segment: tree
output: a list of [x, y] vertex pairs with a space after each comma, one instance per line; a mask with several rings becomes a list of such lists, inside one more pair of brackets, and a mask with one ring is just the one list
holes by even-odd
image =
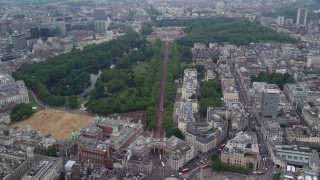
[[57, 157], [57, 153], [55, 149], [51, 147], [49, 148], [48, 148], [46, 152], [46, 156]]
[[248, 167], [251, 171], [254, 167], [254, 164], [251, 162], [249, 162]]
[[189, 99], [196, 99], [196, 95], [194, 94], [192, 94]]
[[111, 80], [107, 85], [107, 88], [108, 92], [113, 93], [118, 92], [124, 89], [126, 85], [125, 81], [116, 79]]
[[179, 51], [181, 55], [181, 61], [184, 62], [191, 62], [192, 60], [192, 52], [190, 47], [184, 46], [179, 46]]
[[29, 117], [33, 113], [32, 108], [30, 105], [23, 103], [16, 105], [13, 109], [10, 116], [11, 122], [12, 123], [16, 122], [22, 119]]
[[178, 128], [172, 128], [174, 129], [170, 129], [168, 133], [167, 131], [167, 133], [169, 137], [173, 135], [174, 136], [178, 138], [183, 139], [184, 137], [180, 129]]
[[252, 77], [252, 81], [255, 82], [266, 82], [270, 84], [277, 84], [280, 89], [282, 90], [284, 86], [284, 84], [289, 83], [294, 83], [294, 79], [293, 78], [290, 74], [286, 73], [283, 74], [279, 73], [278, 73], [260, 72], [258, 76], [259, 77]]
[[275, 173], [273, 176], [273, 180], [280, 180], [281, 173], [277, 172], [279, 173]]
[[212, 56], [212, 60], [214, 64], [215, 63], [216, 64], [219, 59], [219, 57], [217, 56]]
[[[49, 58], [45, 61], [40, 63], [35, 63], [24, 66], [17, 71], [13, 72], [13, 77], [18, 80], [19, 79], [23, 80], [27, 86], [35, 92], [41, 100], [52, 106], [60, 106], [65, 105], [66, 101], [65, 95], [66, 96], [78, 95], [91, 84], [89, 74], [96, 73], [101, 69], [109, 68], [112, 63], [114, 64], [123, 59], [123, 66], [126, 66], [127, 60], [122, 58], [125, 52], [130, 52], [127, 54], [133, 54], [136, 60], [139, 56], [129, 51], [135, 48], [139, 49], [145, 47], [146, 41], [140, 38], [138, 34], [132, 31], [123, 36], [122, 36], [110, 41], [96, 45], [88, 45], [82, 50], [74, 50], [69, 53], [59, 55], [55, 57]], [[101, 85], [99, 93], [101, 96]]]
[[200, 105], [199, 112], [202, 117], [204, 117], [206, 116], [207, 108], [211, 106], [220, 106], [222, 103], [221, 99], [222, 95], [222, 92], [220, 82], [215, 79], [213, 80], [205, 81], [201, 82], [201, 91]]
[[70, 96], [69, 98], [68, 96], [68, 101], [67, 102], [68, 108], [72, 109], [76, 109], [78, 107], [78, 103], [77, 98], [76, 96]]
[[170, 26], [181, 26], [188, 27], [183, 30], [189, 35], [185, 37], [178, 40], [177, 41], [179, 45], [193, 47], [194, 43], [203, 43], [208, 44], [212, 42], [220, 43], [224, 42], [228, 42], [232, 44], [239, 46], [243, 45], [247, 45], [252, 42], [280, 42], [282, 43], [287, 42], [292, 43], [296, 42], [296, 40], [286, 35], [280, 34], [275, 31], [261, 26], [256, 23], [245, 20], [240, 20], [235, 18], [219, 17], [213, 17], [209, 18], [189, 19], [186, 20], [168, 19], [161, 20], [154, 23], [157, 27]]

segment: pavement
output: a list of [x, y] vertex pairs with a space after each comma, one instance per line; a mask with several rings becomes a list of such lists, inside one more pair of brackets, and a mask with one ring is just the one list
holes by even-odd
[[[217, 172], [215, 171], [211, 168], [207, 168], [202, 170], [202, 175], [201, 174], [201, 170], [197, 172], [197, 173], [193, 175], [189, 175], [188, 179], [193, 180], [216, 180], [226, 178], [230, 178], [233, 180], [272, 180], [272, 176], [266, 175], [244, 175], [235, 173], [225, 172]], [[202, 176], [202, 178], [200, 177]]]

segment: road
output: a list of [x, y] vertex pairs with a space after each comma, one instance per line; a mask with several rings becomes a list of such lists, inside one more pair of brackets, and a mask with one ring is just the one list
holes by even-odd
[[167, 73], [168, 57], [169, 47], [169, 43], [168, 41], [164, 41], [163, 57], [162, 66], [162, 70], [160, 86], [160, 90], [159, 99], [157, 107], [157, 118], [158, 122], [157, 125], [158, 125], [154, 135], [155, 138], [162, 138], [166, 135], [165, 134], [163, 127], [163, 121], [165, 114], [164, 107], [164, 103], [166, 91]]
[[[252, 109], [247, 109], [247, 113], [249, 114], [248, 119], [248, 130], [255, 129], [257, 130], [257, 139], [259, 146], [258, 168], [256, 172], [265, 172], [267, 173], [260, 176], [256, 175], [252, 175], [249, 177], [256, 179], [270, 179], [273, 175], [275, 171], [274, 167], [272, 165], [271, 159], [266, 149], [266, 143], [264, 142], [263, 135], [260, 130], [261, 129], [257, 126], [260, 120], [254, 105], [253, 104]], [[242, 102], [245, 106], [249, 106], [250, 103], [247, 97], [245, 88], [241, 84], [239, 75], [235, 72], [234, 63], [232, 59], [229, 62], [230, 69], [235, 78], [236, 82], [236, 86], [239, 93], [239, 97], [241, 104]]]

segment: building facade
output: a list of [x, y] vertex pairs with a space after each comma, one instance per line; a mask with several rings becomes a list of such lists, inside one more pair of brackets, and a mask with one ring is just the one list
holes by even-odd
[[271, 139], [279, 139], [277, 140], [282, 141], [283, 135], [284, 134], [283, 130], [280, 126], [280, 124], [276, 121], [264, 121], [266, 122], [262, 122], [261, 129], [261, 131], [263, 135], [265, 141], [267, 141]]
[[227, 164], [238, 166], [246, 168], [248, 168], [250, 165], [251, 162], [253, 166], [253, 170], [256, 170], [258, 167], [257, 153], [256, 153], [249, 151], [245, 151], [239, 148], [233, 147], [235, 148], [230, 149], [228, 148], [224, 148], [221, 154], [221, 161]]
[[306, 26], [307, 17], [308, 9], [306, 8], [300, 8], [298, 9], [297, 18], [296, 25], [299, 26]]

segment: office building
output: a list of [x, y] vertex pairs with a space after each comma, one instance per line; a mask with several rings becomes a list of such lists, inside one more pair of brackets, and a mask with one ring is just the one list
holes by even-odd
[[40, 31], [39, 27], [32, 27], [31, 26], [30, 31], [31, 38], [39, 38], [40, 36]]
[[313, 64], [320, 64], [320, 55], [308, 55], [307, 57], [307, 61], [306, 65], [309, 69]]
[[227, 148], [227, 147], [223, 149], [221, 153], [221, 161], [227, 164], [247, 168], [251, 165], [250, 164], [251, 162], [253, 166], [253, 170], [256, 170], [258, 167], [258, 153], [252, 152], [253, 151], [244, 150], [240, 148], [235, 147], [231, 148]]
[[182, 145], [184, 146], [181, 146], [176, 150], [169, 156], [169, 166], [170, 166], [172, 170], [178, 170], [182, 168], [185, 164], [194, 158], [195, 153], [195, 149], [191, 146], [191, 147], [187, 145]]
[[282, 26], [284, 25], [284, 16], [278, 16], [277, 21], [277, 25]]
[[284, 132], [283, 133], [283, 129], [280, 126], [279, 122], [275, 121], [266, 121], [262, 123], [261, 127], [261, 131], [263, 135], [265, 141], [268, 141], [270, 139], [276, 139], [280, 141], [282, 141], [282, 137]]
[[142, 173], [146, 174], [148, 177], [151, 173], [152, 175], [153, 167], [153, 162], [150, 158], [146, 157], [132, 156], [132, 154], [128, 153], [125, 158], [125, 159], [122, 160], [122, 163], [123, 169], [127, 170], [131, 172]]
[[50, 31], [48, 27], [41, 27], [40, 30], [40, 36], [46, 38], [50, 36]]
[[228, 140], [227, 144], [226, 142], [226, 147], [230, 149], [233, 149], [234, 147], [239, 148], [242, 150], [246, 150], [251, 151], [257, 153], [259, 153], [259, 150], [257, 138], [256, 134], [252, 133], [248, 133], [240, 132], [236, 134], [236, 136], [232, 139]]
[[263, 94], [262, 101], [262, 105], [261, 109], [262, 117], [276, 117], [278, 109], [278, 105], [280, 98], [280, 93], [278, 89], [272, 89], [267, 87], [264, 92]]
[[54, 23], [56, 24], [55, 25], [59, 33], [59, 35], [63, 36], [64, 38], [67, 34], [66, 27], [66, 25], [64, 21], [58, 21]]
[[298, 11], [296, 25], [301, 26], [306, 26], [307, 17], [308, 9], [306, 8], [299, 8]]
[[111, 146], [106, 143], [100, 141], [95, 139], [91, 139], [86, 137], [81, 136], [77, 138], [78, 148], [78, 156], [79, 160], [86, 162], [90, 162], [96, 166], [102, 166], [111, 169], [113, 169], [113, 161], [110, 156], [109, 151], [110, 153], [110, 148]]
[[106, 16], [106, 12], [105, 9], [94, 9], [93, 16], [94, 14], [94, 20], [97, 21], [106, 21], [107, 20]]
[[96, 20], [95, 22], [94, 20], [95, 30], [97, 32], [101, 32], [99, 33], [105, 32], [107, 31], [109, 26], [108, 27], [108, 22], [104, 20]]
[[291, 104], [296, 104], [298, 100], [308, 100], [308, 95], [309, 89], [302, 83], [295, 83], [291, 84], [285, 84], [283, 90], [283, 92], [285, 96]]
[[26, 41], [25, 34], [21, 33], [20, 34], [16, 33], [12, 35], [11, 38], [12, 43], [13, 47], [13, 48], [22, 49], [26, 48], [27, 46]]
[[224, 149], [222, 150], [221, 155], [221, 161], [228, 164], [243, 167], [248, 167], [251, 162], [254, 170], [258, 167], [258, 163], [259, 149], [256, 134], [252, 133], [252, 134], [240, 132], [232, 139], [228, 140]]

